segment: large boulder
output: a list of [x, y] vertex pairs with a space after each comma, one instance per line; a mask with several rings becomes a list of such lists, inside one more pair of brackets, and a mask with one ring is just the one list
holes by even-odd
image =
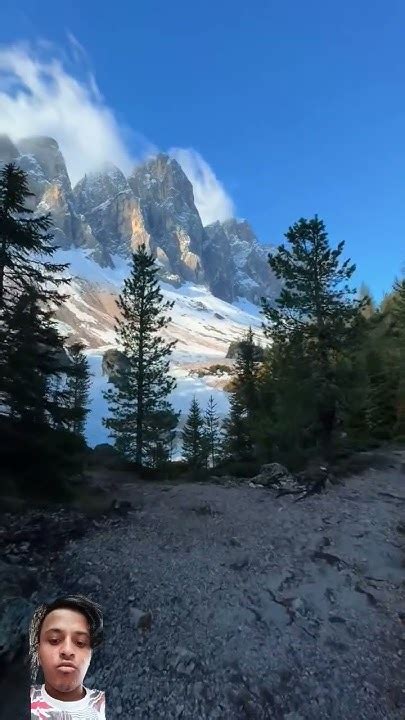
[[260, 473], [251, 479], [252, 483], [276, 489], [287, 489], [296, 487], [296, 481], [287, 468], [280, 464], [275, 462], [276, 463], [265, 464], [260, 468]]
[[117, 373], [117, 371], [121, 371], [126, 369], [130, 366], [127, 358], [123, 353], [116, 349], [109, 349], [104, 353], [102, 361], [102, 371], [103, 375], [108, 377], [109, 381], [112, 382]]
[[[227, 359], [236, 359], [243, 347], [244, 340], [239, 341], [232, 341], [229, 346], [226, 356]], [[256, 361], [261, 362], [264, 360], [265, 353], [264, 348], [258, 345], [254, 344], [254, 352]]]

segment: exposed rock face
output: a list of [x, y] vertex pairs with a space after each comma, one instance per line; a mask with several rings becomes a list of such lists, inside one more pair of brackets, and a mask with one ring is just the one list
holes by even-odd
[[117, 167], [111, 164], [106, 164], [100, 171], [88, 174], [76, 185], [73, 192], [77, 209], [91, 229], [93, 237], [96, 238], [96, 256], [101, 253], [105, 257], [105, 262], [100, 264], [110, 264], [112, 255], [128, 256], [131, 249], [134, 228], [138, 228], [140, 211], [138, 199], [134, 196], [124, 175]]
[[78, 213], [76, 209], [70, 181], [63, 156], [56, 141], [49, 137], [31, 137], [22, 139], [15, 145], [7, 138], [3, 136], [0, 140], [0, 162], [8, 162], [12, 160], [27, 173], [30, 190], [35, 194], [29, 203], [32, 209], [38, 206], [39, 211], [44, 213], [51, 212], [54, 224], [54, 233], [55, 243], [64, 249], [83, 246], [90, 247], [96, 244], [89, 227]]
[[[200, 217], [195, 206], [192, 185], [177, 162], [165, 155], [160, 154], [145, 164], [135, 169], [128, 181], [136, 197], [140, 199], [143, 224], [142, 233], [147, 232], [150, 238], [150, 249], [156, 252], [163, 265], [181, 279], [197, 282], [203, 281], [204, 277], [201, 259], [203, 238], [204, 232]], [[134, 245], [139, 244], [138, 235], [134, 233]]]
[[249, 223], [232, 219], [221, 223], [217, 222], [205, 228], [206, 237], [203, 255], [204, 265], [212, 292], [223, 299], [231, 302], [238, 297], [244, 297], [256, 304], [260, 304], [261, 296], [271, 298], [278, 294], [279, 285], [268, 264], [267, 258], [269, 247], [260, 245]]
[[231, 251], [229, 239], [224, 230], [222, 223], [216, 222], [205, 228], [202, 257], [206, 276], [208, 283], [213, 294], [228, 302], [232, 302], [235, 298], [236, 294], [235, 289], [235, 270], [230, 253]]
[[261, 297], [271, 298], [278, 293], [279, 285], [272, 272], [267, 261], [268, 249], [260, 244], [250, 225], [244, 220], [240, 221], [233, 219], [222, 222], [222, 228], [229, 242], [229, 257], [233, 267], [234, 287], [233, 285], [234, 297], [244, 297], [256, 304], [260, 303]]
[[118, 167], [110, 163], [106, 164], [97, 172], [89, 173], [72, 189], [64, 158], [56, 141], [48, 137], [29, 137], [14, 143], [6, 136], [0, 136], [0, 163], [14, 161], [27, 173], [30, 189], [34, 194], [29, 206], [44, 213], [49, 211], [53, 218], [55, 243], [63, 249], [84, 248], [94, 261], [103, 267], [114, 267], [116, 257], [129, 258], [131, 252], [143, 243], [154, 254], [160, 267], [160, 278], [177, 286], [187, 281], [207, 284], [213, 294], [230, 303], [241, 296], [259, 305], [261, 296], [270, 298], [277, 293], [279, 285], [272, 274], [267, 262], [267, 249], [260, 245], [249, 224], [243, 221], [231, 220], [203, 228], [199, 214], [195, 205], [192, 185], [176, 160], [160, 154], [137, 167], [127, 179]]
[[71, 194], [71, 185], [66, 166], [65, 161], [57, 143], [53, 138], [40, 136], [24, 138], [18, 142], [18, 148], [21, 155], [31, 155], [35, 158], [42, 170], [45, 177], [52, 183], [57, 183], [63, 190], [66, 195]]
[[89, 211], [106, 202], [114, 198], [120, 193], [129, 189], [128, 183], [124, 175], [116, 166], [111, 163], [105, 163], [99, 172], [88, 173], [80, 180], [74, 188], [74, 193], [76, 204], [76, 208], [79, 213], [86, 215]]

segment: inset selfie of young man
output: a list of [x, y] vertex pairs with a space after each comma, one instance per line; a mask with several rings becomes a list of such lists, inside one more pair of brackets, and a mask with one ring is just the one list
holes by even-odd
[[74, 595], [58, 598], [52, 603], [38, 607], [31, 621], [29, 636], [32, 679], [36, 683], [40, 671], [44, 677], [41, 685], [33, 684], [30, 691], [31, 718], [57, 720], [61, 718], [67, 719], [105, 720], [105, 691], [86, 687], [85, 678], [91, 662], [93, 651], [103, 640], [103, 619], [100, 606], [82, 595]]

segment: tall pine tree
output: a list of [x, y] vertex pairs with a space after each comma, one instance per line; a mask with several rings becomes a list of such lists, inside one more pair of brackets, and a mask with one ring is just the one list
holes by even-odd
[[[263, 325], [267, 336], [277, 345], [300, 341], [304, 357], [311, 367], [311, 383], [313, 390], [312, 404], [316, 412], [315, 432], [322, 452], [328, 454], [338, 419], [338, 410], [343, 388], [339, 381], [341, 360], [352, 348], [358, 335], [361, 310], [366, 301], [353, 298], [356, 291], [348, 286], [356, 266], [348, 260], [340, 261], [345, 242], [340, 242], [335, 249], [331, 249], [324, 223], [316, 216], [311, 220], [301, 219], [290, 228], [286, 234], [289, 245], [281, 245], [275, 254], [269, 256], [269, 264], [275, 274], [283, 283], [276, 305], [272, 307], [264, 298], [262, 304], [267, 323]], [[298, 393], [296, 400], [297, 405], [302, 401]]]
[[165, 313], [173, 308], [174, 302], [164, 302], [157, 278], [158, 268], [152, 254], [148, 253], [143, 243], [133, 255], [131, 273], [124, 283], [123, 290], [119, 297], [118, 306], [121, 311], [121, 316], [117, 321], [116, 329], [120, 346], [127, 361], [127, 367], [118, 369], [114, 376], [114, 385], [105, 394], [111, 416], [103, 420], [115, 441], [117, 449], [140, 466], [153, 464], [153, 459], [150, 454], [150, 447], [153, 439], [166, 423], [166, 412], [174, 413], [167, 398], [176, 385], [175, 380], [169, 375], [170, 357], [176, 341], [166, 342], [162, 333], [172, 319]]
[[206, 465], [207, 457], [207, 447], [206, 438], [204, 430], [204, 420], [199, 403], [194, 396], [190, 406], [189, 412], [182, 432], [182, 450], [185, 461], [194, 469], [202, 468]]
[[204, 432], [208, 450], [209, 464], [214, 468], [219, 458], [222, 437], [220, 419], [216, 410], [217, 405], [214, 400], [213, 396], [211, 395], [208, 402], [204, 417]]
[[392, 305], [392, 333], [395, 342], [395, 346], [394, 350], [395, 354], [397, 371], [397, 386], [395, 392], [396, 397], [395, 402], [395, 411], [396, 416], [393, 430], [396, 437], [405, 440], [405, 279], [400, 280], [396, 280], [394, 284], [394, 293]]
[[225, 453], [228, 458], [244, 461], [253, 460], [255, 453], [255, 424], [257, 419], [256, 415], [258, 408], [258, 370], [259, 366], [257, 350], [254, 341], [253, 330], [249, 328], [245, 336], [239, 344], [234, 369], [234, 374], [230, 396], [230, 412], [223, 425], [225, 433], [224, 446]]
[[85, 347], [83, 343], [77, 342], [69, 346], [68, 351], [68, 355], [71, 362], [67, 375], [66, 387], [67, 397], [66, 407], [70, 415], [68, 422], [69, 429], [74, 433], [84, 438], [85, 434], [86, 417], [89, 411], [89, 396], [91, 384], [91, 380], [88, 360], [84, 352]]
[[0, 169], [0, 311], [12, 307], [22, 292], [31, 292], [35, 287], [40, 301], [60, 304], [64, 298], [56, 290], [57, 286], [68, 281], [60, 275], [69, 265], [59, 264], [50, 261], [57, 248], [53, 245], [52, 220], [49, 213], [40, 215], [29, 208], [28, 203], [33, 194], [29, 190], [26, 174], [12, 162]]

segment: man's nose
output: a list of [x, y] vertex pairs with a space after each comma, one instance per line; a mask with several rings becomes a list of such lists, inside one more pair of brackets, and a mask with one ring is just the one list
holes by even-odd
[[65, 657], [69, 657], [73, 655], [74, 655], [74, 646], [71, 640], [67, 639], [66, 638], [60, 648], [61, 655]]

